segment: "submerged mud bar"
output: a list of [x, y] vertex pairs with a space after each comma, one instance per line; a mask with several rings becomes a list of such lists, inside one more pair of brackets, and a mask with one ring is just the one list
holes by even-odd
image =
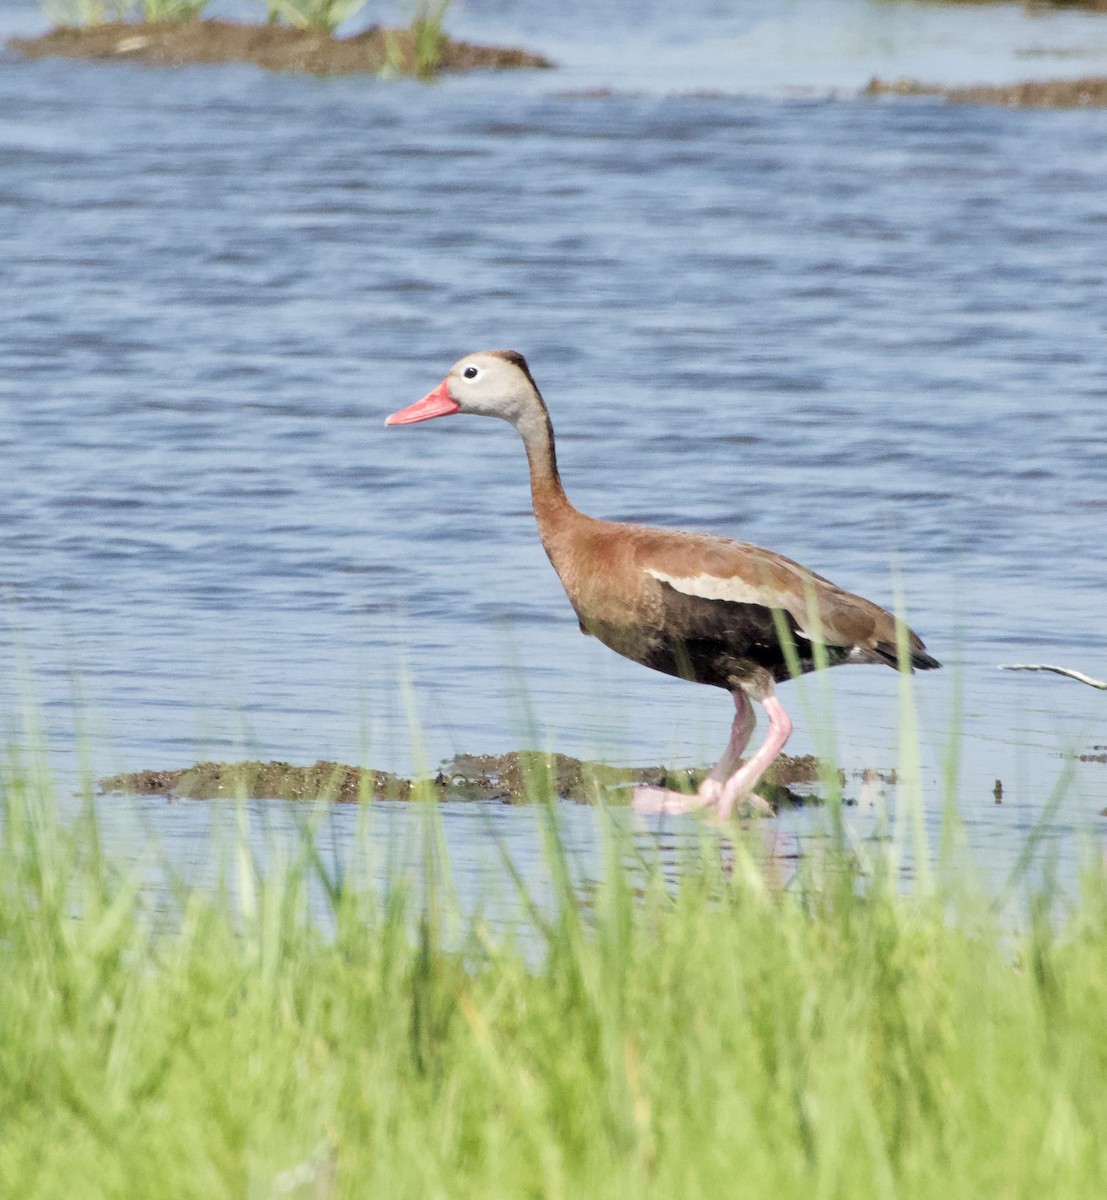
[[[321, 760], [307, 767], [277, 761], [205, 762], [186, 768], [129, 772], [101, 779], [98, 786], [104, 794], [160, 795], [173, 799], [207, 799], [226, 798], [350, 802], [370, 799], [407, 801], [424, 796], [441, 799], [497, 801], [509, 804], [525, 803], [554, 796], [581, 803], [626, 803], [635, 785], [695, 788], [707, 774], [707, 769], [672, 769], [659, 766], [622, 768], [539, 751], [515, 751], [502, 755], [458, 755], [443, 764], [431, 779], [417, 781], [384, 771]], [[814, 785], [825, 777], [825, 770], [813, 756], [784, 756], [777, 761], [771, 782], [765, 789], [774, 805], [787, 807], [819, 801], [819, 796], [791, 791], [792, 786]]]
[[1023, 108], [1066, 108], [1107, 107], [1107, 78], [1101, 77], [1021, 82], [1017, 83], [949, 86], [910, 79], [888, 80], [874, 77], [862, 92], [868, 96], [900, 96], [939, 97], [956, 104], [996, 105]]

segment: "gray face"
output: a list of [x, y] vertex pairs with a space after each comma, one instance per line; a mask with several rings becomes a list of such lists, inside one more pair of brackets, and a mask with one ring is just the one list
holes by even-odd
[[499, 417], [517, 426], [528, 415], [540, 410], [541, 403], [525, 368], [497, 352], [479, 352], [460, 359], [449, 371], [446, 381], [449, 394], [464, 413]]

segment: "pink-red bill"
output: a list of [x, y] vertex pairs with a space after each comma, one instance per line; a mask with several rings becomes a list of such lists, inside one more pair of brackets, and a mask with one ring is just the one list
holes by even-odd
[[422, 399], [386, 417], [385, 425], [400, 425], [414, 423], [459, 412], [459, 404], [449, 395], [446, 379], [439, 386]]

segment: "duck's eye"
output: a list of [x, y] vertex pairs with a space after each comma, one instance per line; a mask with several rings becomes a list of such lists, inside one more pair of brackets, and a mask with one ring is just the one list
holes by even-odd
[[468, 379], [472, 379], [476, 378], [479, 372], [475, 366], [470, 365], [464, 369], [463, 374], [464, 378]]

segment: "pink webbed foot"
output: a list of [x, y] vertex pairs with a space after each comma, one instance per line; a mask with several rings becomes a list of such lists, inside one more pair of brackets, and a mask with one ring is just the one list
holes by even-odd
[[[645, 815], [656, 814], [680, 815], [707, 809], [713, 810], [716, 817], [721, 816], [720, 803], [723, 796], [724, 786], [719, 781], [709, 778], [702, 782], [696, 793], [688, 794], [653, 786], [634, 787], [632, 805], [634, 812]], [[773, 816], [775, 811], [769, 803], [756, 793], [749, 793], [735, 801], [735, 807], [746, 807], [764, 815]]]
[[[711, 775], [700, 784], [698, 795], [710, 797], [709, 805], [715, 810], [716, 816], [725, 821], [729, 815], [729, 810], [724, 809], [725, 797], [728, 791], [725, 784]], [[751, 791], [737, 796], [730, 807], [744, 808], [768, 816], [775, 816], [775, 810], [772, 805], [759, 795]]]
[[638, 786], [633, 789], [632, 807], [635, 812], [643, 815], [656, 814], [678, 815], [693, 812], [713, 804], [714, 797], [703, 797], [700, 791], [690, 794], [683, 793], [656, 786]]

